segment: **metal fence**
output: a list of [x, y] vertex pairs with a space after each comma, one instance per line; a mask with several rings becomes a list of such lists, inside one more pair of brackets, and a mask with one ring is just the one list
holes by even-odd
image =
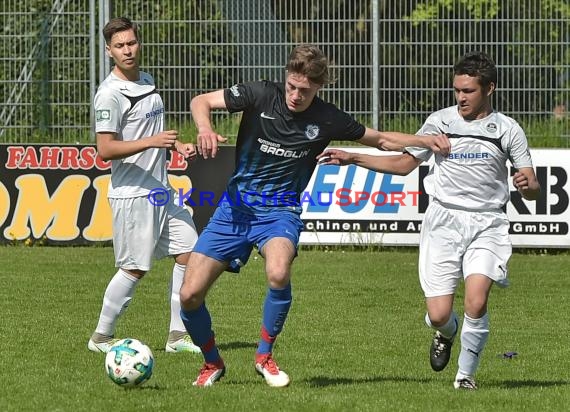
[[179, 127], [190, 122], [189, 101], [197, 93], [228, 86], [235, 82], [262, 78], [280, 80], [284, 78], [284, 65], [291, 46], [303, 42], [318, 43], [330, 57], [338, 80], [323, 90], [321, 96], [352, 113], [370, 126], [386, 129], [414, 129], [430, 111], [453, 104], [451, 67], [456, 58], [468, 50], [481, 49], [488, 51], [497, 61], [500, 76], [494, 106], [520, 121], [531, 137], [549, 134], [553, 146], [570, 147], [570, 119], [566, 114], [570, 98], [570, 10], [564, 0], [447, 1], [347, 0], [243, 0], [184, 0], [112, 2], [101, 0], [66, 1], [26, 0], [0, 0], [0, 142], [48, 142], [65, 143], [92, 140], [92, 98], [97, 85], [111, 69], [104, 51], [100, 29], [110, 16], [125, 15], [140, 23], [143, 40], [142, 68], [152, 73], [165, 101], [169, 125]]
[[93, 54], [95, 50], [95, 2], [57, 0], [53, 1], [1, 0], [0, 17], [0, 103], [0, 142], [74, 142], [89, 136], [91, 118], [90, 103], [96, 86], [95, 69], [96, 61]]

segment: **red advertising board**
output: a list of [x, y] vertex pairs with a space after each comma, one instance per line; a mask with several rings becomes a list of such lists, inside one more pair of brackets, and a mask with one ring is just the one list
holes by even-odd
[[[103, 161], [97, 154], [95, 145], [0, 145], [0, 243], [30, 239], [44, 239], [50, 244], [85, 244], [111, 240], [111, 212], [107, 198], [107, 191], [111, 169], [110, 162]], [[199, 191], [222, 192], [234, 165], [234, 146], [223, 146], [215, 159], [203, 160], [199, 159], [189, 164], [180, 154], [171, 151], [168, 163], [169, 179], [173, 187], [182, 194], [188, 194], [193, 187], [192, 195], [188, 197], [189, 208], [199, 231], [206, 224], [215, 207], [214, 202], [202, 196], [198, 199]]]

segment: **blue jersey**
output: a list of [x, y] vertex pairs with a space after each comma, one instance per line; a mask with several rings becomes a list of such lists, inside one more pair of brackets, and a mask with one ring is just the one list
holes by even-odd
[[257, 214], [265, 214], [285, 208], [300, 214], [302, 210], [300, 202], [301, 196], [307, 185], [317, 164], [316, 156], [322, 152], [332, 140], [354, 141], [364, 136], [365, 130], [364, 126], [347, 113], [317, 97], [305, 111], [296, 113], [287, 109], [283, 84], [265, 81], [237, 84], [224, 91], [225, 103], [230, 112], [243, 112], [237, 138], [236, 151], [236, 167], [228, 183], [226, 193], [231, 207], [246, 212]]

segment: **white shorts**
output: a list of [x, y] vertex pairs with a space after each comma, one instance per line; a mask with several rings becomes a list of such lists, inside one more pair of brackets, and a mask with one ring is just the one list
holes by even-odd
[[421, 286], [426, 297], [433, 297], [454, 294], [461, 279], [473, 274], [482, 274], [490, 278], [502, 287], [508, 286], [507, 271], [507, 265], [512, 253], [511, 241], [508, 233], [509, 223], [505, 213], [499, 210], [495, 211], [469, 211], [447, 208], [434, 201], [428, 206], [423, 222], [420, 235], [419, 274]]
[[147, 271], [151, 269], [153, 259], [158, 259], [168, 256], [173, 256], [192, 251], [198, 237], [196, 229], [190, 213], [187, 209], [178, 205], [178, 196], [171, 191], [170, 201], [165, 206], [154, 206], [147, 197], [125, 198], [109, 198], [113, 216], [113, 241], [116, 267], [126, 269]]

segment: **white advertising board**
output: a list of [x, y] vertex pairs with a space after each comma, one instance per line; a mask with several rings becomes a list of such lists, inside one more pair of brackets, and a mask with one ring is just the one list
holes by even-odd
[[[303, 218], [305, 229], [301, 236], [301, 244], [408, 245], [418, 245], [421, 222], [429, 200], [423, 189], [423, 178], [429, 170], [429, 164], [423, 164], [407, 176], [399, 176], [377, 173], [353, 165], [341, 167], [318, 165], [303, 196]], [[570, 149], [538, 149], [531, 151], [535, 169], [542, 190], [538, 201], [525, 201], [514, 188], [510, 180], [511, 200], [505, 207], [511, 224], [510, 231], [514, 247], [570, 248], [570, 238], [568, 227], [570, 220], [569, 198], [570, 194]], [[389, 155], [394, 153], [381, 152], [375, 149], [350, 147], [343, 150], [379, 155]]]

